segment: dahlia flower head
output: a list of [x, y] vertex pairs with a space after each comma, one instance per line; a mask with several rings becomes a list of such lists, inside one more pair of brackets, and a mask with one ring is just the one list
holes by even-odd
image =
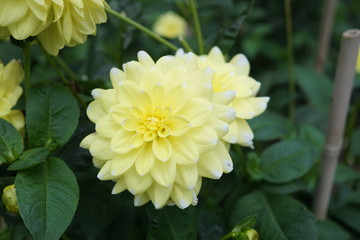
[[1, 0], [0, 7], [0, 39], [5, 38], [11, 35], [18, 40], [24, 40], [31, 36], [36, 36], [38, 40], [49, 54], [57, 55], [59, 50], [65, 46], [73, 46], [85, 42], [87, 35], [96, 35], [96, 24], [105, 22], [107, 18], [104, 8], [109, 5], [103, 0], [15, 0]]
[[187, 30], [187, 26], [186, 21], [182, 17], [177, 14], [173, 12], [169, 11], [159, 16], [155, 23], [154, 24], [153, 28], [154, 32], [164, 37], [173, 39], [181, 36], [185, 36]]
[[12, 110], [21, 95], [23, 91], [19, 85], [22, 81], [24, 77], [24, 72], [20, 62], [16, 60], [11, 60], [8, 64], [4, 66], [0, 60], [0, 118], [4, 119], [9, 122], [19, 131], [23, 133], [25, 123], [23, 115], [21, 111], [17, 110]]
[[232, 90], [219, 92], [214, 92], [212, 84], [213, 72], [210, 68], [198, 69], [198, 58], [192, 52], [181, 58], [173, 56], [165, 56], [154, 62], [146, 52], [140, 51], [138, 55], [138, 61], [132, 61], [123, 65], [123, 70], [113, 68], [110, 73], [113, 88], [107, 90], [99, 89], [93, 89], [92, 94], [95, 99], [88, 107], [87, 114], [90, 120], [95, 123], [95, 132], [83, 139], [80, 146], [90, 150], [94, 165], [99, 168], [98, 178], [102, 180], [112, 180], [116, 183], [112, 191], [113, 195], [126, 189], [134, 195], [134, 206], [140, 206], [151, 201], [157, 209], [167, 204], [174, 204], [183, 209], [191, 205], [197, 205], [197, 195], [200, 189], [203, 177], [214, 179], [219, 179], [223, 174], [232, 171], [233, 164], [228, 151], [229, 144], [221, 140], [228, 132], [230, 123], [234, 121], [236, 117], [235, 110], [228, 104], [234, 99], [236, 92]]
[[[228, 106], [232, 107], [236, 113], [236, 119], [230, 125], [228, 133], [224, 136], [221, 139], [228, 143], [237, 144], [248, 147], [253, 148], [253, 141], [254, 135], [249, 125], [246, 120], [252, 119], [265, 111], [270, 97], [256, 97], [261, 85], [260, 83], [249, 76], [250, 68], [249, 62], [245, 55], [241, 54], [236, 54], [229, 62], [225, 62], [225, 58], [221, 51], [218, 47], [213, 47], [210, 51], [208, 55], [197, 56], [199, 69], [211, 68], [214, 72], [214, 75], [212, 83], [214, 93], [223, 93], [229, 91], [235, 91], [236, 95], [232, 100], [228, 102]], [[183, 53], [185, 52], [181, 49], [176, 52], [176, 58], [185, 58], [188, 53]]]

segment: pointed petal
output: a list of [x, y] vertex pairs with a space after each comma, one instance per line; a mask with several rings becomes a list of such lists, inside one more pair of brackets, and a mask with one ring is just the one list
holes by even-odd
[[121, 129], [117, 131], [111, 140], [110, 144], [111, 150], [117, 153], [121, 154], [126, 153], [132, 150], [133, 149], [130, 144], [131, 137], [135, 134], [133, 132], [129, 132], [123, 129]]
[[166, 162], [159, 161], [155, 161], [155, 165], [151, 171], [151, 175], [156, 182], [160, 185], [165, 187], [169, 187], [172, 186], [175, 180], [176, 174], [176, 165], [174, 161], [170, 160]]
[[205, 152], [209, 151], [215, 147], [218, 141], [218, 137], [216, 132], [211, 128], [207, 126], [203, 125], [205, 126], [200, 126], [196, 128], [194, 128], [185, 135], [190, 138], [194, 141], [197, 146], [199, 150], [199, 152]]
[[223, 168], [221, 164], [220, 160], [216, 154], [212, 151], [208, 152], [200, 155], [200, 159], [198, 163], [197, 164], [199, 176], [201, 176], [213, 179], [218, 179], [222, 176], [223, 172]]
[[124, 181], [123, 177], [120, 177], [116, 182], [116, 183], [113, 188], [111, 193], [113, 194], [117, 194], [122, 192], [126, 190], [126, 185]]
[[105, 115], [97, 121], [96, 126], [95, 128], [97, 133], [100, 136], [107, 138], [112, 138], [119, 129], [121, 129], [121, 125], [114, 121], [112, 117], [109, 115]]
[[184, 209], [188, 207], [191, 203], [192, 201], [193, 191], [186, 190], [176, 185], [175, 185], [171, 194], [171, 198], [179, 208]]
[[111, 174], [116, 177], [120, 176], [121, 175], [125, 172], [129, 170], [133, 165], [135, 161], [136, 157], [136, 153], [134, 151], [126, 154], [118, 155], [117, 154], [111, 162]]
[[153, 180], [151, 176], [149, 175], [140, 176], [133, 167], [125, 173], [124, 174], [124, 178], [127, 188], [131, 194], [136, 195], [144, 192], [150, 187], [153, 182]]
[[147, 192], [156, 209], [159, 209], [165, 206], [165, 205], [169, 199], [171, 191], [172, 191], [172, 186], [170, 187], [164, 187], [158, 184], [154, 183], [149, 189]]
[[152, 147], [153, 153], [156, 157], [158, 159], [161, 161], [168, 161], [172, 154], [173, 150], [172, 146], [170, 142], [167, 138], [162, 138], [156, 137], [153, 142]]
[[196, 185], [198, 179], [198, 175], [197, 166], [194, 164], [190, 165], [177, 165], [177, 173], [175, 181], [178, 185], [185, 189], [190, 190], [194, 189]]
[[137, 173], [141, 176], [142, 176], [150, 172], [154, 166], [155, 161], [155, 157], [152, 151], [152, 148], [151, 143], [147, 143], [143, 145], [137, 154], [136, 159], [135, 165]]
[[111, 150], [110, 147], [110, 140], [99, 136], [97, 136], [91, 144], [89, 150], [92, 156], [101, 160], [108, 160], [112, 158], [113, 158], [114, 154]]
[[183, 136], [182, 137], [172, 138], [170, 138], [171, 143], [173, 146], [173, 151], [172, 160], [176, 162], [177, 164], [186, 165], [193, 164], [197, 162], [199, 158], [199, 151], [197, 146], [191, 138]]

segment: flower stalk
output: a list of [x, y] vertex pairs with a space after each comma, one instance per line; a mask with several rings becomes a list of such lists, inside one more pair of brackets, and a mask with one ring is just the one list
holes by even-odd
[[178, 49], [177, 47], [168, 41], [161, 37], [142, 25], [129, 18], [123, 13], [119, 13], [108, 7], [106, 7], [105, 10], [110, 14], [131, 25], [140, 30], [149, 36], [160, 42], [169, 48], [175, 51]]
[[294, 121], [295, 115], [295, 110], [296, 106], [295, 101], [296, 87], [294, 69], [294, 64], [295, 66], [294, 59], [293, 39], [292, 32], [292, 20], [291, 5], [290, 0], [284, 0], [285, 14], [286, 31], [287, 47], [288, 68], [289, 86], [289, 95], [290, 97], [288, 115], [289, 113], [289, 121], [290, 125], [292, 125]]
[[197, 38], [198, 46], [198, 50], [200, 55], [204, 54], [204, 48], [203, 39], [200, 22], [199, 19], [197, 9], [195, 0], [190, 0], [190, 5], [194, 21], [196, 34]]
[[25, 73], [24, 81], [25, 83], [25, 96], [26, 102], [28, 99], [28, 94], [30, 87], [31, 83], [30, 76], [31, 68], [30, 64], [31, 58], [31, 43], [27, 41], [24, 41], [23, 52], [24, 71]]

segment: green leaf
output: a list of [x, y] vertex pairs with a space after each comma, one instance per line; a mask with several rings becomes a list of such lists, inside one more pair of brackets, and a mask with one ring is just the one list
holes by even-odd
[[3, 163], [10, 163], [17, 159], [18, 157], [21, 153], [23, 149], [22, 139], [20, 134], [10, 123], [5, 120], [0, 118], [0, 165]]
[[254, 133], [254, 139], [257, 141], [264, 141], [273, 140], [277, 139], [282, 138], [288, 133], [288, 124], [286, 118], [277, 113], [269, 111], [267, 111], [259, 116], [248, 121]]
[[233, 213], [230, 218], [230, 222], [231, 226], [235, 226], [239, 221], [248, 216], [253, 214], [257, 214], [257, 223], [256, 228], [258, 231], [261, 239], [292, 240], [318, 240], [318, 235], [315, 218], [311, 212], [301, 203], [291, 197], [282, 195], [266, 195], [260, 192], [255, 191], [243, 197], [237, 201], [233, 210]]
[[336, 170], [335, 181], [338, 184], [342, 184], [351, 182], [360, 179], [360, 172], [359, 172], [353, 168], [344, 164], [345, 163], [339, 163], [337, 166]]
[[16, 175], [15, 183], [19, 206], [20, 215], [23, 219], [26, 226], [36, 240], [58, 240], [69, 225], [75, 213], [79, 197], [79, 190], [76, 179], [73, 173], [68, 167], [62, 159], [51, 157], [44, 162], [30, 169], [21, 171]]
[[315, 148], [310, 144], [306, 142], [299, 140], [287, 140], [272, 145], [265, 150], [260, 157], [260, 169], [262, 172], [262, 177], [267, 181], [273, 183], [283, 183], [291, 181], [299, 178], [306, 174], [316, 162], [318, 158], [318, 154]]
[[29, 99], [27, 107], [27, 113], [26, 122], [30, 145], [33, 147], [40, 147], [45, 146], [50, 148], [50, 150], [54, 150], [65, 144], [71, 136], [76, 128], [78, 123], [79, 114], [79, 110], [76, 99], [72, 95], [67, 89], [60, 85], [51, 83], [39, 83], [32, 86], [29, 92]]
[[45, 161], [48, 156], [49, 156], [50, 152], [51, 151], [47, 148], [43, 147], [38, 147], [40, 148], [35, 148], [27, 151], [23, 153], [20, 157], [18, 161], [16, 161], [9, 166], [7, 170], [13, 171], [16, 170], [22, 170], [27, 169]]
[[222, 212], [216, 210], [211, 208], [198, 208], [197, 211], [197, 226], [199, 237], [202, 240], [218, 240], [223, 236], [224, 232], [224, 224], [222, 218], [221, 219]]
[[341, 226], [330, 220], [319, 220], [317, 223], [317, 225], [319, 233], [319, 240], [348, 240], [350, 236], [349, 233], [344, 230]]
[[224, 53], [228, 53], [234, 44], [237, 37], [240, 31], [240, 29], [244, 21], [249, 14], [253, 6], [255, 1], [251, 0], [247, 8], [244, 12], [239, 14], [237, 18], [231, 25], [224, 29], [223, 30], [215, 43], [214, 46], [218, 46], [222, 51]]
[[360, 141], [360, 128], [357, 128], [352, 135], [350, 145], [350, 151], [351, 155], [355, 157], [360, 156], [360, 147], [359, 149]]
[[170, 207], [168, 206], [160, 210], [156, 210], [153, 206], [148, 206], [148, 216], [150, 224], [148, 233], [147, 240], [181, 240], [185, 239], [188, 240], [197, 239], [196, 220], [196, 215], [195, 208], [190, 206], [186, 209], [182, 210], [175, 206]]
[[342, 201], [332, 212], [335, 217], [346, 225], [359, 233], [360, 233], [360, 227], [359, 223], [360, 215], [360, 190], [356, 190], [358, 191], [353, 192], [350, 194], [344, 199], [342, 199]]
[[332, 87], [331, 81], [329, 79], [325, 74], [316, 73], [313, 69], [309, 69], [297, 66], [295, 70], [296, 77], [297, 83], [300, 88], [305, 94], [310, 104], [314, 106], [319, 109], [327, 109], [331, 101]]

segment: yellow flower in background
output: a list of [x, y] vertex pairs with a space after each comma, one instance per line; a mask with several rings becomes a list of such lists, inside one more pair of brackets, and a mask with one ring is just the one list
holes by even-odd
[[15, 214], [19, 213], [18, 203], [16, 193], [15, 185], [13, 184], [4, 188], [3, 191], [2, 200], [5, 206], [7, 211]]
[[2, 38], [11, 35], [18, 40], [22, 40], [32, 36], [36, 36], [48, 53], [53, 55], [57, 55], [59, 50], [65, 46], [73, 46], [85, 42], [87, 35], [92, 35], [96, 34], [96, 24], [105, 22], [107, 18], [104, 8], [108, 4], [103, 0], [45, 0], [40, 1], [36, 0], [1, 0], [0, 5], [0, 37]]
[[81, 143], [81, 147], [89, 149], [92, 156], [94, 165], [99, 168], [98, 178], [102, 180], [112, 180], [116, 183], [111, 193], [115, 194], [127, 190], [133, 194], [135, 206], [140, 206], [151, 200], [157, 209], [167, 204], [175, 204], [182, 209], [197, 204], [197, 195], [201, 186], [202, 177], [218, 179], [225, 173], [232, 171], [232, 161], [228, 151], [228, 145], [218, 139], [227, 133], [230, 124], [235, 118], [235, 111], [229, 106], [212, 103], [213, 91], [211, 83], [214, 73], [209, 69], [198, 70], [196, 55], [188, 54], [181, 62], [173, 56], [166, 56], [161, 58], [155, 63], [147, 53], [140, 51], [138, 55], [138, 61], [134, 61], [124, 64], [123, 71], [113, 67], [110, 74], [113, 88], [108, 90], [98, 89], [93, 90], [92, 94], [95, 99], [89, 106], [87, 110], [88, 117], [96, 124], [96, 132], [86, 137]]
[[[249, 76], [250, 66], [246, 57], [242, 54], [238, 54], [232, 58], [229, 62], [225, 62], [225, 59], [221, 51], [218, 47], [213, 47], [208, 55], [198, 56], [199, 69], [210, 68], [214, 71], [214, 76], [212, 84], [214, 91], [214, 96], [220, 93], [225, 94], [225, 93], [235, 91], [236, 93], [236, 97], [232, 99], [214, 98], [212, 101], [219, 104], [224, 104], [230, 106], [236, 110], [236, 120], [230, 124], [230, 128], [227, 134], [222, 139], [227, 142], [232, 144], [236, 143], [243, 146], [247, 146], [253, 148], [253, 133], [246, 120], [251, 119], [263, 113], [267, 106], [270, 97], [255, 97], [260, 87], [260, 83]], [[186, 54], [181, 50], [179, 50], [176, 55], [179, 58], [183, 58]]]
[[24, 72], [20, 62], [16, 60], [13, 60], [5, 66], [0, 62], [0, 118], [4, 119], [11, 123], [18, 131], [23, 132], [25, 123], [24, 121], [24, 117], [21, 111], [17, 110], [10, 110], [14, 107], [22, 93], [22, 89], [19, 85], [22, 81], [24, 77]]
[[161, 36], [163, 36], [169, 38], [175, 38], [186, 35], [187, 26], [186, 22], [182, 17], [175, 13], [170, 11], [164, 14], [160, 15], [154, 24], [153, 28], [155, 32]]
[[357, 61], [356, 68], [356, 72], [360, 73], [360, 45], [359, 48]]

